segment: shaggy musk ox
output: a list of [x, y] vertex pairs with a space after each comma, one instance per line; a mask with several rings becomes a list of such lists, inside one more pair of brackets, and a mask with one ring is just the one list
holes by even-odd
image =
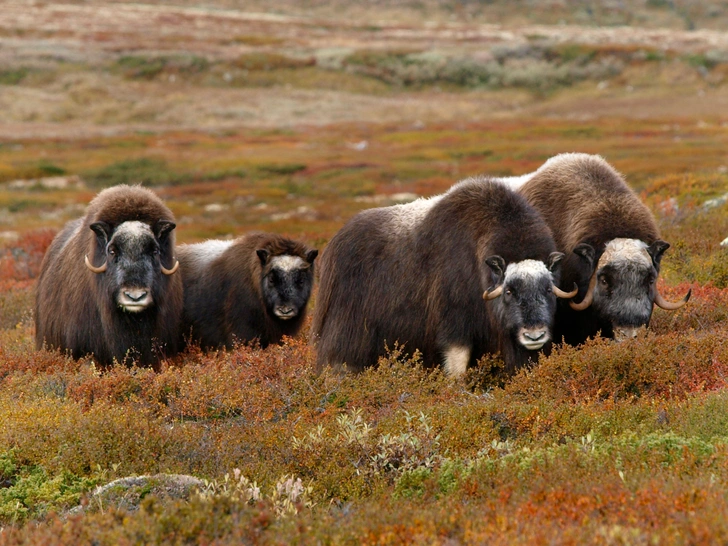
[[213, 240], [178, 247], [185, 293], [183, 334], [197, 342], [204, 348], [232, 347], [236, 341], [245, 342], [257, 339], [262, 347], [279, 342], [284, 335], [293, 336], [300, 330], [305, 318], [307, 305], [314, 279], [314, 261], [319, 252], [301, 243], [274, 234], [253, 233], [232, 241]]
[[549, 345], [557, 297], [573, 297], [556, 288], [562, 253], [557, 252], [549, 228], [525, 199], [503, 185], [486, 179], [467, 179], [442, 196], [389, 207], [366, 210], [353, 217], [332, 239], [322, 257], [319, 291], [313, 321], [313, 342], [317, 347], [319, 368], [329, 365], [338, 370], [360, 371], [374, 364], [385, 351], [385, 344], [403, 343], [408, 351], [421, 350], [425, 366], [441, 364], [448, 373], [457, 377], [485, 353], [500, 353], [511, 372]]
[[690, 292], [678, 303], [667, 302], [657, 291], [656, 284], [663, 253], [671, 246], [660, 239], [658, 228], [652, 214], [627, 185], [621, 175], [599, 156], [571, 153], [554, 156], [535, 172], [521, 177], [507, 178], [502, 180], [523, 195], [542, 215], [552, 231], [558, 250], [566, 254], [561, 273], [563, 286], [578, 285], [579, 294], [570, 305], [559, 305], [554, 336], [571, 344], [579, 344], [601, 331], [602, 335], [620, 340], [636, 336], [638, 331], [649, 323], [654, 304], [669, 310], [679, 308], [689, 300]]
[[171, 212], [153, 192], [142, 187], [122, 185], [103, 190], [91, 202], [84, 217], [68, 223], [52, 242], [44, 258], [38, 282], [35, 313], [36, 331], [36, 345], [69, 350], [75, 359], [91, 353], [100, 364], [108, 365], [115, 361], [126, 362], [132, 359], [143, 365], [156, 364], [161, 356], [175, 354], [178, 349], [178, 335], [183, 303], [182, 282], [174, 255], [174, 218]]

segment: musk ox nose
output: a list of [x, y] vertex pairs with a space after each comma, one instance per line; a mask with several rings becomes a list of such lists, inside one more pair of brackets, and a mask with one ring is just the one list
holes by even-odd
[[125, 310], [131, 312], [138, 312], [143, 310], [152, 304], [152, 298], [149, 289], [122, 289], [119, 294], [118, 299], [118, 304]]
[[277, 317], [285, 320], [286, 319], [294, 318], [297, 314], [296, 309], [290, 306], [277, 306], [274, 311], [274, 312]]
[[519, 334], [518, 339], [519, 343], [528, 350], [538, 350], [550, 340], [550, 335], [547, 328], [539, 327], [541, 328], [522, 328]]
[[139, 302], [147, 296], [147, 291], [138, 290], [134, 291], [124, 291], [124, 295], [130, 300], [134, 302]]

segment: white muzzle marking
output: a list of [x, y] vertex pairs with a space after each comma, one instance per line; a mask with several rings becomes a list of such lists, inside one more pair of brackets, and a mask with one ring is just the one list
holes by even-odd
[[550, 334], [548, 329], [544, 327], [540, 327], [536, 328], [522, 328], [518, 335], [518, 343], [528, 350], [540, 350], [550, 339]]
[[119, 293], [117, 300], [117, 303], [126, 311], [134, 313], [142, 311], [150, 306], [153, 302], [151, 291], [147, 289], [131, 288], [123, 288]]

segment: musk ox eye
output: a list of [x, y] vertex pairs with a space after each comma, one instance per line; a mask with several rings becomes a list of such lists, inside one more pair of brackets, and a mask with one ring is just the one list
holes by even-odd
[[607, 287], [609, 283], [605, 277], [601, 277], [600, 280], [600, 284], [605, 287]]

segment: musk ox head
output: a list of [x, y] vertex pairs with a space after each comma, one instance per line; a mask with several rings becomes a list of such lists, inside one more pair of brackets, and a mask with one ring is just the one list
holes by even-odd
[[269, 315], [280, 320], [289, 320], [299, 316], [307, 304], [311, 291], [314, 279], [313, 270], [313, 263], [318, 254], [318, 250], [309, 250], [302, 256], [291, 254], [272, 255], [268, 249], [258, 249], [256, 252], [260, 261], [262, 269], [261, 290], [264, 302]]
[[690, 299], [691, 291], [680, 301], [674, 303], [666, 301], [657, 290], [656, 285], [662, 257], [670, 245], [664, 241], [658, 240], [649, 245], [642, 241], [635, 239], [616, 238], [606, 243], [605, 248], [595, 267], [593, 265], [595, 254], [594, 248], [584, 242], [573, 250], [594, 270], [585, 296], [581, 303], [571, 303], [571, 307], [579, 311], [591, 306], [598, 318], [604, 335], [612, 336], [618, 341], [636, 337], [639, 331], [649, 324], [653, 308], [653, 303], [665, 309], [672, 310], [682, 307]]
[[506, 265], [502, 257], [496, 255], [485, 259], [491, 271], [491, 278], [495, 286], [484, 293], [483, 298], [487, 300], [493, 300], [500, 325], [518, 345], [527, 350], [539, 350], [550, 341], [556, 309], [556, 298], [570, 298], [576, 295], [577, 291], [566, 293], [556, 287], [560, 264], [565, 254], [553, 251], [546, 262], [529, 259]]
[[[153, 225], [138, 221], [126, 221], [114, 227], [102, 221], [95, 222], [90, 225], [96, 236], [96, 257], [93, 261], [101, 261], [101, 256], [105, 256], [101, 266], [94, 266], [87, 255], [85, 261], [88, 269], [98, 275], [109, 297], [121, 311], [132, 313], [140, 313], [153, 307], [157, 302], [161, 293], [161, 275], [173, 275], [177, 271], [179, 263], [171, 257], [173, 249], [169, 234], [176, 226], [172, 221], [160, 220]], [[175, 262], [171, 269], [167, 269], [163, 263]]]

